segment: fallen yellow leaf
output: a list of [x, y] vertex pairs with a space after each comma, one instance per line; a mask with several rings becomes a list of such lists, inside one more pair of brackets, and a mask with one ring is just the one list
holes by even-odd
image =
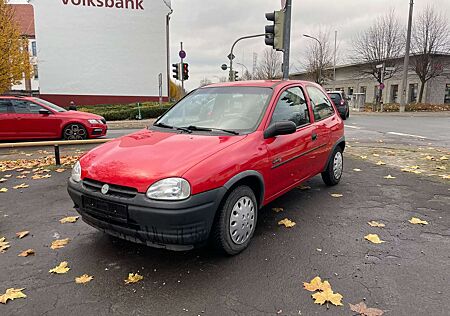
[[318, 276], [317, 276], [308, 283], [306, 282], [303, 283], [304, 289], [305, 289], [312, 292], [317, 291], [323, 291], [327, 289], [331, 289], [331, 286], [329, 282], [327, 281], [322, 282], [321, 278]]
[[336, 306], [343, 306], [342, 302], [340, 301], [344, 298], [341, 294], [337, 293], [335, 293], [329, 288], [330, 289], [326, 289], [322, 292], [318, 292], [312, 295], [313, 299], [315, 300], [314, 303], [317, 304], [323, 305], [324, 303], [329, 302]]
[[287, 218], [284, 219], [278, 222], [278, 225], [283, 225], [287, 228], [291, 228], [295, 226], [296, 224], [296, 223], [292, 221]]
[[126, 284], [136, 283], [143, 279], [143, 276], [142, 276], [137, 273], [129, 273], [128, 278], [125, 280], [124, 280]]
[[446, 179], [450, 179], [450, 175], [440, 175], [441, 178]]
[[1, 237], [3, 238], [0, 238], [0, 253], [4, 253], [9, 247], [10, 249], [10, 245], [9, 242], [7, 242], [5, 237]]
[[365, 160], [366, 158], [367, 160], [367, 156], [360, 156], [360, 158]]
[[378, 154], [373, 154], [374, 157], [380, 157], [380, 155]]
[[427, 156], [423, 159], [428, 160], [433, 160], [436, 159], [432, 156]]
[[22, 292], [25, 288], [18, 289], [10, 288], [11, 289], [7, 289], [5, 293], [1, 295], [0, 296], [0, 303], [5, 304], [6, 304], [8, 300], [12, 300], [22, 298], [26, 298], [27, 296]]
[[21, 184], [13, 187], [15, 189], [20, 189], [27, 188], [30, 186], [24, 183]]
[[363, 170], [356, 168], [352, 170], [356, 172], [360, 172]]
[[426, 225], [430, 224], [428, 222], [415, 217], [412, 217], [409, 221], [411, 224], [420, 225], [418, 224], [422, 225]]
[[62, 224], [67, 223], [75, 223], [79, 218], [79, 216], [73, 216], [71, 217], [66, 217], [60, 220], [61, 225]]
[[32, 249], [27, 249], [29, 250], [26, 250], [22, 252], [17, 256], [22, 257], [27, 257], [31, 255], [34, 255], [35, 253], [36, 252]]
[[0, 193], [5, 193], [9, 190], [7, 188], [0, 188]]
[[376, 164], [380, 166], [385, 165], [387, 164], [382, 161], [378, 161]]
[[6, 182], [8, 180], [4, 178], [0, 178], [0, 183]]
[[302, 185], [296, 188], [299, 188], [297, 189], [304, 190], [308, 190], [312, 188], [309, 186]]
[[273, 211], [277, 213], [284, 211], [284, 209], [282, 208], [272, 208]]
[[420, 169], [420, 166], [411, 166], [408, 168], [415, 170]]
[[382, 241], [377, 234], [370, 234], [366, 236], [365, 235], [365, 239], [375, 244], [380, 244], [385, 242], [386, 241]]
[[343, 197], [343, 194], [339, 194], [335, 193], [330, 195], [335, 198], [339, 198]]
[[369, 225], [372, 227], [376, 227], [380, 228], [385, 227], [385, 224], [377, 222], [378, 221], [370, 221], [372, 222], [368, 222], [368, 226]]
[[390, 175], [383, 177], [386, 179], [395, 179], [397, 178]]
[[8, 175], [4, 175], [4, 178], [10, 178], [13, 176], [9, 174]]
[[51, 245], [51, 249], [55, 250], [56, 249], [64, 248], [69, 242], [69, 238], [64, 239], [58, 240], [53, 241]]
[[75, 278], [75, 282], [78, 284], [85, 284], [89, 282], [93, 279], [93, 276], [90, 276], [86, 274], [83, 275]]
[[24, 179], [28, 177], [25, 175], [20, 175], [22, 176], [18, 176], [15, 178], [20, 179]]
[[68, 266], [68, 262], [64, 261], [65, 262], [62, 262], [57, 266], [49, 271], [49, 273], [62, 274], [68, 273], [67, 272], [71, 269]]
[[23, 231], [16, 233], [16, 234], [19, 239], [21, 239], [28, 235], [29, 233], [29, 231]]
[[66, 170], [64, 169], [60, 168], [62, 169], [57, 169], [54, 171], [58, 173], [62, 173]]
[[450, 159], [446, 156], [442, 156], [440, 159], [442, 161]]
[[[446, 170], [446, 167], [444, 166], [437, 166], [436, 169], [439, 170]], [[1, 178], [0, 181], [1, 183]]]
[[385, 313], [382, 310], [374, 308], [368, 308], [364, 302], [362, 302], [360, 303], [355, 305], [351, 304], [349, 304], [352, 311], [358, 313], [362, 316], [381, 316]]

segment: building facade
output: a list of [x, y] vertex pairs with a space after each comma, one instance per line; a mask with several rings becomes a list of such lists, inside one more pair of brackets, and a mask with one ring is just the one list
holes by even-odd
[[[327, 71], [327, 73], [331, 73], [331, 78], [326, 78], [323, 85], [325, 89], [343, 91], [349, 96], [357, 95], [362, 99], [361, 103], [375, 103], [381, 96], [382, 103], [400, 103], [402, 78], [403, 72], [401, 68], [403, 59], [399, 58], [395, 63], [399, 66], [393, 71], [386, 71], [386, 78], [384, 81], [384, 88], [380, 94], [380, 84], [373, 76], [366, 73], [371, 67], [367, 64], [353, 64], [340, 66], [336, 67], [336, 81], [332, 78], [333, 70]], [[441, 75], [428, 81], [424, 87], [422, 103], [433, 104], [450, 104], [450, 55], [439, 55], [443, 69]], [[409, 70], [408, 75], [408, 82], [406, 99], [408, 103], [418, 103], [421, 81], [417, 75], [413, 70]], [[302, 72], [291, 75], [291, 79], [306, 80], [310, 80], [309, 74], [305, 72]], [[414, 55], [410, 59], [411, 65], [414, 61]]]

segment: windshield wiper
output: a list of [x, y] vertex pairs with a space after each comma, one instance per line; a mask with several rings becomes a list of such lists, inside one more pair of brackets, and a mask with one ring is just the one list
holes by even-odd
[[225, 129], [211, 128], [202, 127], [194, 126], [190, 126], [186, 128], [191, 131], [207, 131], [211, 132], [212, 131], [219, 131], [224, 132], [235, 135], [239, 135], [239, 133], [235, 131]]
[[193, 132], [189, 129], [181, 127], [176, 127], [160, 122], [155, 124], [154, 125], [154, 126], [162, 128], [174, 129], [182, 131], [189, 133], [191, 133]]

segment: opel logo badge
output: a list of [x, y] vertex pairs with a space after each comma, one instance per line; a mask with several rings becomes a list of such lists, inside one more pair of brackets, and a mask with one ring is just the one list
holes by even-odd
[[101, 193], [105, 195], [108, 193], [110, 188], [108, 184], [104, 184], [101, 189]]

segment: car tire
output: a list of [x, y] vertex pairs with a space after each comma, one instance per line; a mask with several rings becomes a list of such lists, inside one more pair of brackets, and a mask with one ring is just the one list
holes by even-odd
[[254, 233], [257, 221], [258, 206], [254, 192], [249, 186], [239, 186], [230, 193], [220, 207], [213, 226], [212, 237], [212, 241], [215, 247], [220, 250], [229, 255], [235, 255], [247, 248]]
[[88, 138], [88, 134], [86, 128], [80, 124], [74, 123], [66, 126], [63, 131], [63, 139], [66, 140], [83, 140]]
[[347, 120], [350, 116], [350, 110], [349, 109], [347, 111], [346, 118]]
[[341, 117], [344, 121], [347, 120], [347, 115], [345, 114], [343, 115], [341, 115]]
[[324, 182], [327, 186], [332, 186], [336, 185], [340, 182], [343, 172], [344, 161], [343, 158], [343, 151], [341, 147], [337, 146], [333, 153], [325, 171], [321, 174]]

